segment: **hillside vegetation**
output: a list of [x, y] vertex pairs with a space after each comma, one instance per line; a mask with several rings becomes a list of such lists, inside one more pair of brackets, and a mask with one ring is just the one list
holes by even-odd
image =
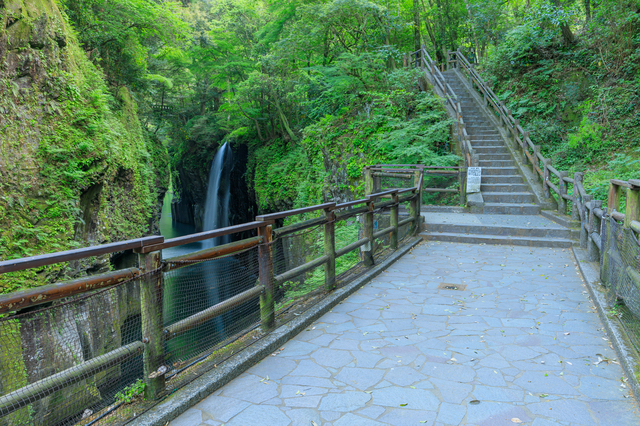
[[[461, 49], [476, 65], [559, 169], [588, 170], [586, 185], [603, 194], [607, 179], [637, 177], [639, 140], [640, 39], [638, 2], [626, 0], [518, 0], [507, 3], [495, 0], [155, 0], [0, 0], [0, 130], [0, 260], [155, 234], [159, 205], [171, 178], [176, 194], [176, 212], [202, 215], [210, 163], [218, 147], [228, 141], [238, 154], [236, 168], [248, 193], [233, 197], [244, 211], [235, 218], [246, 221], [255, 214], [361, 195], [361, 168], [376, 162], [456, 165], [460, 160], [453, 152], [449, 121], [440, 99], [418, 89], [418, 73], [407, 68], [405, 53], [424, 47], [442, 65], [448, 50]], [[106, 257], [65, 268], [51, 267], [2, 281], [0, 292], [113, 267]]]
[[[492, 83], [498, 94], [530, 133], [532, 140], [542, 146], [544, 156], [549, 156], [559, 169], [572, 171], [586, 171], [585, 184], [601, 199], [606, 199], [609, 178], [624, 179], [637, 178], [640, 170], [640, 5], [636, 2], [602, 1], [593, 4], [588, 16], [578, 3], [561, 14], [543, 4], [533, 8], [521, 24], [506, 32], [503, 40], [482, 61], [484, 75]], [[574, 33], [568, 41], [560, 27], [564, 21]]]

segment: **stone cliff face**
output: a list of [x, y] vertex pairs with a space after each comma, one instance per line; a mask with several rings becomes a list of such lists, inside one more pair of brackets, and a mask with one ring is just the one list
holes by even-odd
[[[54, 0], [0, 0], [0, 260], [140, 237], [155, 231], [163, 194], [168, 186], [168, 155], [159, 140], [148, 135], [137, 119], [137, 105], [126, 88], [108, 90], [101, 73], [87, 58]], [[89, 271], [108, 269], [109, 258], [99, 258], [92, 261], [66, 266], [56, 266], [0, 277], [0, 293]]]

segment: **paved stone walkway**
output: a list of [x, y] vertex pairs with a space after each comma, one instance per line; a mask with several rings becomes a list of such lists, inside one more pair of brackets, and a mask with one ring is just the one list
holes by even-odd
[[[291, 341], [280, 352], [273, 354], [171, 422], [171, 426], [195, 425], [336, 426], [381, 425], [483, 425], [492, 426], [522, 424], [537, 426], [558, 425], [640, 425], [638, 405], [623, 383], [623, 369], [613, 361], [616, 353], [611, 349], [597, 314], [592, 306], [569, 249], [556, 249], [429, 242], [422, 244]], [[465, 291], [437, 289], [443, 283], [467, 286]]]

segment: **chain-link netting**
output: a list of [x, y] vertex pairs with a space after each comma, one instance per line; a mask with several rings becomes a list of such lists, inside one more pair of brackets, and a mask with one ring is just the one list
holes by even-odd
[[129, 397], [134, 398], [142, 391], [138, 381], [143, 375], [142, 353], [143, 347], [140, 302], [140, 283], [148, 279], [156, 279], [162, 273], [157, 270], [139, 277], [91, 294], [65, 299], [50, 306], [0, 319], [0, 395], [0, 425], [71, 425], [98, 412], [108, 406]]
[[[455, 206], [461, 204], [460, 195], [460, 179], [458, 174], [453, 174], [445, 173], [441, 174], [431, 173], [425, 173], [423, 180], [423, 188], [422, 205]], [[428, 189], [440, 189], [455, 190], [452, 192], [432, 192]]]
[[621, 321], [632, 341], [636, 345], [636, 349], [640, 350], [640, 246], [635, 232], [631, 229], [626, 229], [613, 218], [603, 220], [601, 263], [601, 279], [604, 285], [609, 288], [618, 300], [612, 301], [613, 306], [620, 301], [625, 305], [619, 316]]
[[[164, 377], [167, 386], [160, 387], [157, 396], [162, 397], [183, 386], [265, 335], [260, 329], [260, 253], [271, 252], [277, 325], [282, 324], [320, 301], [327, 293], [325, 286], [325, 264], [320, 262], [314, 268], [293, 275], [289, 272], [325, 255], [325, 224], [318, 222], [299, 229], [289, 227], [287, 233], [275, 228], [273, 241], [215, 259], [194, 261], [173, 259], [163, 260], [155, 270], [106, 289], [64, 299], [0, 319], [0, 426], [29, 425], [124, 424], [144, 412], [159, 400], [144, 396], [150, 391], [149, 379]], [[341, 210], [333, 222], [335, 249], [340, 255], [335, 260], [335, 285], [341, 287], [367, 271], [363, 246], [343, 253], [342, 249], [364, 238], [365, 217], [370, 213], [362, 213], [360, 205], [348, 210]], [[389, 231], [377, 236], [373, 245], [374, 262], [378, 263], [394, 252]], [[373, 211], [374, 233], [390, 227], [392, 210], [387, 206]], [[413, 235], [413, 223], [399, 225], [398, 247]], [[409, 201], [399, 206], [399, 221], [408, 219]], [[148, 358], [155, 350], [160, 355], [150, 371]]]
[[[246, 301], [235, 303], [233, 307], [211, 311], [208, 315], [194, 316], [227, 300], [259, 285], [258, 247], [254, 247], [240, 253], [201, 262], [188, 261], [166, 262], [167, 267], [173, 269], [164, 274], [163, 321], [167, 337], [165, 348], [165, 364], [168, 369], [178, 371], [194, 358], [204, 355], [230, 337], [243, 330], [256, 324], [260, 320], [259, 307], [259, 294]], [[178, 331], [185, 328], [189, 330]]]
[[376, 189], [382, 192], [391, 189], [400, 189], [414, 187], [417, 183], [414, 173], [392, 173], [394, 174], [382, 175], [373, 179], [378, 179], [380, 185], [376, 185]]
[[276, 279], [275, 287], [276, 311], [280, 311], [289, 307], [300, 300], [322, 291], [324, 283], [324, 267], [321, 265], [309, 271], [303, 272], [286, 279], [279, 278], [288, 272], [305, 264], [319, 258], [324, 255], [324, 223], [282, 236], [277, 236], [271, 243], [273, 262], [273, 272]]

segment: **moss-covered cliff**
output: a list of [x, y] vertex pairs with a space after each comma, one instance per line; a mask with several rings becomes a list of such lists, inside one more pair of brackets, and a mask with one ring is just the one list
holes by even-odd
[[[7, 259], [139, 237], [153, 231], [163, 194], [168, 186], [168, 156], [162, 144], [143, 129], [138, 119], [136, 103], [125, 87], [107, 89], [103, 75], [85, 56], [66, 18], [54, 0], [0, 0], [0, 259]], [[95, 271], [108, 269], [108, 259], [96, 259], [81, 265], [59, 265], [0, 277], [0, 293], [82, 272], [87, 269]]]

